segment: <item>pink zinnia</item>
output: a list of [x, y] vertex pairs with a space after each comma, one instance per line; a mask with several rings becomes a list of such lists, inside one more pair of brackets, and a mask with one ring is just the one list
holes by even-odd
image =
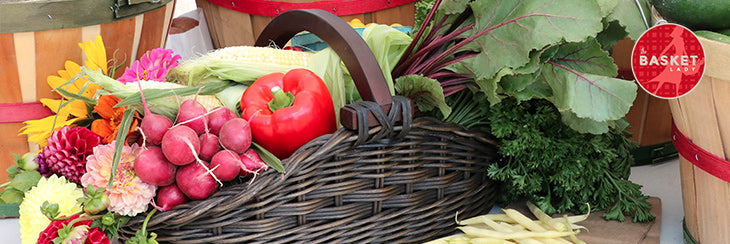
[[[133, 216], [146, 211], [150, 202], [155, 195], [156, 186], [144, 182], [136, 175], [133, 165], [136, 158], [141, 151], [141, 147], [134, 144], [131, 146], [124, 146], [122, 150], [119, 164], [114, 178], [114, 182], [111, 188], [107, 188], [106, 192], [109, 197], [110, 202], [108, 210], [122, 215]], [[98, 188], [103, 187], [108, 187], [108, 182], [111, 171], [112, 162], [115, 148], [115, 142], [98, 146], [93, 149], [93, 154], [88, 157], [86, 167], [87, 173], [81, 177], [81, 183], [85, 187], [90, 184]]]
[[166, 73], [172, 68], [178, 65], [177, 61], [181, 59], [180, 55], [172, 55], [173, 51], [169, 49], [157, 48], [146, 52], [139, 60], [138, 60], [133, 63], [118, 80], [123, 83], [134, 82], [139, 80], [158, 81], [165, 81]]

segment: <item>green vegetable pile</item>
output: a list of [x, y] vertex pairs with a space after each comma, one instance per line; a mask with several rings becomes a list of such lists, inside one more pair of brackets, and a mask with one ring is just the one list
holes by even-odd
[[651, 206], [637, 185], [627, 180], [633, 160], [629, 152], [638, 145], [629, 139], [625, 117], [636, 96], [637, 86], [633, 81], [617, 79], [617, 68], [610, 55], [611, 47], [626, 37], [637, 39], [647, 27], [640, 11], [649, 17], [647, 5], [637, 6], [634, 0], [543, 0], [521, 1], [465, 0], [419, 1], [417, 5], [417, 23], [424, 23], [413, 35], [414, 39], [394, 69], [396, 93], [408, 95], [420, 111], [430, 111], [433, 115], [468, 126], [487, 130], [500, 140], [503, 159], [489, 170], [488, 175], [502, 182], [500, 197], [504, 204], [523, 196], [549, 214], [568, 211], [576, 213], [588, 211], [588, 202], [593, 210], [607, 209], [605, 218], [623, 221], [628, 214], [641, 223], [655, 219], [649, 212]]
[[578, 132], [561, 123], [560, 112], [546, 100], [534, 100], [518, 103], [513, 99], [507, 99], [490, 108], [488, 115], [489, 131], [501, 141], [500, 154], [504, 156], [504, 161], [497, 164], [492, 164], [488, 173], [491, 178], [504, 182], [501, 186], [499, 197], [501, 202], [513, 202], [524, 195], [548, 214], [563, 212], [585, 213], [589, 207], [584, 203], [590, 203], [594, 209], [607, 209], [604, 215], [605, 219], [625, 220], [625, 214], [633, 215], [633, 221], [646, 221], [655, 219], [650, 213], [651, 206], [640, 190], [641, 186], [628, 181], [632, 161], [631, 150], [638, 146], [636, 142], [630, 141], [625, 129], [628, 124], [623, 124], [606, 133], [598, 135]]

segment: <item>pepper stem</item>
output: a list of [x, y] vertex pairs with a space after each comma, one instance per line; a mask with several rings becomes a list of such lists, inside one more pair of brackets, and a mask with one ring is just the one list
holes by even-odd
[[271, 111], [274, 112], [279, 109], [291, 106], [293, 103], [294, 99], [294, 95], [290, 92], [284, 92], [280, 87], [276, 86], [271, 88], [272, 96], [273, 96], [272, 100], [270, 100], [268, 104]]

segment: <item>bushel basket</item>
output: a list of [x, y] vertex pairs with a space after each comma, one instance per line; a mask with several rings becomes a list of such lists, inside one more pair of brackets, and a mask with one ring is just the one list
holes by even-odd
[[[406, 98], [391, 96], [379, 66], [367, 45], [348, 24], [334, 15], [322, 10], [294, 10], [280, 14], [269, 24], [257, 41], [257, 46], [267, 46], [271, 42], [281, 46], [299, 31], [307, 30], [317, 35], [335, 50], [348, 68], [364, 101], [346, 106], [340, 111], [344, 128], [315, 139], [300, 148], [289, 158], [282, 160], [286, 173], [269, 170], [257, 176], [254, 180], [223, 188], [207, 199], [188, 203], [168, 211], [155, 214], [148, 223], [146, 230], [157, 233], [159, 242], [190, 243], [416, 243], [453, 233], [456, 229], [455, 214], [461, 219], [487, 213], [493, 205], [495, 198], [495, 184], [487, 178], [487, 167], [497, 159], [496, 143], [484, 133], [468, 130], [458, 125], [424, 117], [412, 119], [411, 104]], [[141, 227], [146, 214], [140, 214], [119, 230], [123, 239], [128, 239]]]

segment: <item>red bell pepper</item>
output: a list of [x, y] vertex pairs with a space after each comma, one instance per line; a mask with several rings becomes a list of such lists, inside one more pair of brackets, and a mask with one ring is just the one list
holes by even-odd
[[295, 69], [285, 73], [274, 73], [263, 76], [256, 80], [244, 93], [241, 100], [242, 118], [247, 119], [251, 126], [253, 141], [264, 147], [280, 159], [286, 158], [299, 148], [316, 137], [334, 132], [337, 126], [333, 102], [328, 89], [320, 77], [306, 69]]

